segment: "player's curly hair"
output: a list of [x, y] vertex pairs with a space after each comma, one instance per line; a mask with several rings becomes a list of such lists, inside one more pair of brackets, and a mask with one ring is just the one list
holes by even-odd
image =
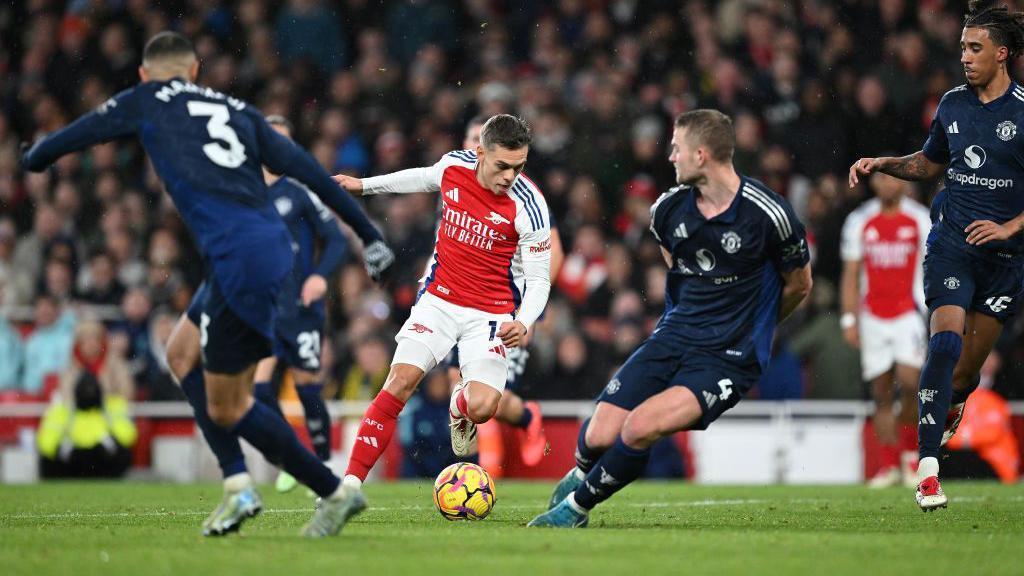
[[1007, 47], [1011, 59], [1020, 55], [1024, 49], [1024, 12], [1011, 12], [1005, 4], [999, 5], [997, 0], [969, 0], [968, 5], [968, 11], [965, 17], [964, 28], [983, 28], [989, 31], [989, 35], [995, 45]]

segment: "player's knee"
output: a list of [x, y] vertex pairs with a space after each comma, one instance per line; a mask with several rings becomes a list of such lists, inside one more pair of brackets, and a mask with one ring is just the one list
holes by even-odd
[[388, 392], [401, 400], [405, 401], [412, 395], [415, 390], [420, 378], [416, 375], [397, 367], [393, 367], [388, 377], [384, 387]]
[[194, 367], [194, 363], [191, 355], [187, 354], [182, 346], [169, 346], [167, 350], [167, 358], [168, 368], [177, 381], [181, 382]]
[[476, 423], [487, 422], [497, 411], [501, 396], [496, 390], [492, 391], [488, 390], [482, 393], [471, 394], [466, 398], [468, 415], [471, 420]]
[[228, 403], [220, 402], [210, 399], [207, 404], [207, 411], [210, 418], [214, 423], [222, 428], [228, 429], [232, 427], [240, 420], [242, 415], [235, 407]]
[[617, 428], [608, 426], [604, 423], [595, 418], [592, 418], [585, 434], [585, 443], [588, 448], [596, 450], [602, 450], [610, 448], [621, 431]]
[[963, 341], [962, 337], [959, 333], [947, 330], [936, 333], [929, 339], [928, 350], [929, 354], [937, 354], [951, 357], [955, 360], [959, 358], [961, 354]]
[[636, 418], [631, 414], [626, 420], [623, 425], [621, 436], [624, 443], [628, 446], [635, 448], [645, 448], [654, 444], [657, 440], [661, 438], [661, 434], [657, 427], [649, 420], [640, 418]]

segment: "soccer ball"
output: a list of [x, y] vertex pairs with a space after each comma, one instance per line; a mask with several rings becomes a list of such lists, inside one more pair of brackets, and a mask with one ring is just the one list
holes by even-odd
[[460, 462], [448, 466], [438, 475], [434, 485], [434, 502], [442, 516], [449, 520], [478, 520], [486, 518], [495, 504], [496, 496], [494, 484], [489, 474], [481, 467], [472, 463]]

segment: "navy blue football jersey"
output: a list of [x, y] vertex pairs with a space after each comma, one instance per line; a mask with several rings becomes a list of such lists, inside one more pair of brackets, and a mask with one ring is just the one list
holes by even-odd
[[263, 164], [276, 173], [290, 175], [305, 183], [330, 207], [339, 213], [364, 241], [371, 242], [382, 238], [356, 202], [340, 188], [310, 155], [266, 124], [261, 113], [244, 102], [208, 88], [178, 79], [162, 82], [145, 82], [118, 94], [92, 112], [36, 143], [21, 160], [28, 170], [41, 170], [63, 155], [94, 144], [133, 134], [137, 135], [230, 304], [243, 319], [265, 334], [272, 334], [272, 316], [262, 311], [267, 307], [246, 306], [246, 300], [276, 292], [293, 265], [289, 235], [271, 200], [261, 172]]
[[[301, 290], [307, 278], [315, 273], [328, 280], [344, 259], [347, 249], [347, 242], [334, 216], [309, 189], [294, 179], [286, 177], [275, 181], [269, 189], [274, 206], [289, 230], [295, 259], [294, 265], [282, 291], [280, 307], [282, 318], [296, 315], [301, 304]], [[311, 307], [322, 314], [324, 305], [322, 301], [314, 303]], [[317, 240], [322, 240], [322, 249], [317, 256]]]
[[[1004, 95], [984, 105], [966, 84], [948, 91], [941, 100], [931, 124], [929, 136], [923, 147], [923, 153], [931, 161], [940, 164], [948, 164], [945, 181], [946, 191], [938, 208], [942, 229], [966, 240], [965, 228], [975, 220], [989, 220], [1002, 224], [1024, 212], [1024, 134], [1018, 135], [1018, 128], [1024, 121], [1024, 88], [1013, 81]], [[984, 256], [1014, 257], [1024, 251], [1024, 238], [1018, 235], [1006, 241], [991, 242], [979, 247], [965, 245], [970, 250]]]
[[666, 284], [666, 310], [654, 331], [677, 338], [682, 345], [700, 348], [731, 359], [739, 365], [766, 367], [777, 318], [782, 288], [782, 274], [805, 266], [810, 260], [803, 226], [786, 200], [755, 180], [742, 176], [740, 190], [726, 212], [707, 220], [697, 208], [698, 189], [686, 186], [675, 187], [660, 197], [652, 207], [652, 231], [662, 246], [671, 254], [672, 262]]

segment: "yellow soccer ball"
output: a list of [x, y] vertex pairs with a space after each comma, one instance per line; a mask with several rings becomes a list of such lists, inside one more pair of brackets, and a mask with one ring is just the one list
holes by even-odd
[[489, 474], [481, 467], [473, 463], [460, 462], [448, 466], [438, 475], [434, 485], [434, 502], [441, 515], [448, 520], [479, 520], [487, 517], [493, 508], [496, 500], [495, 486]]

